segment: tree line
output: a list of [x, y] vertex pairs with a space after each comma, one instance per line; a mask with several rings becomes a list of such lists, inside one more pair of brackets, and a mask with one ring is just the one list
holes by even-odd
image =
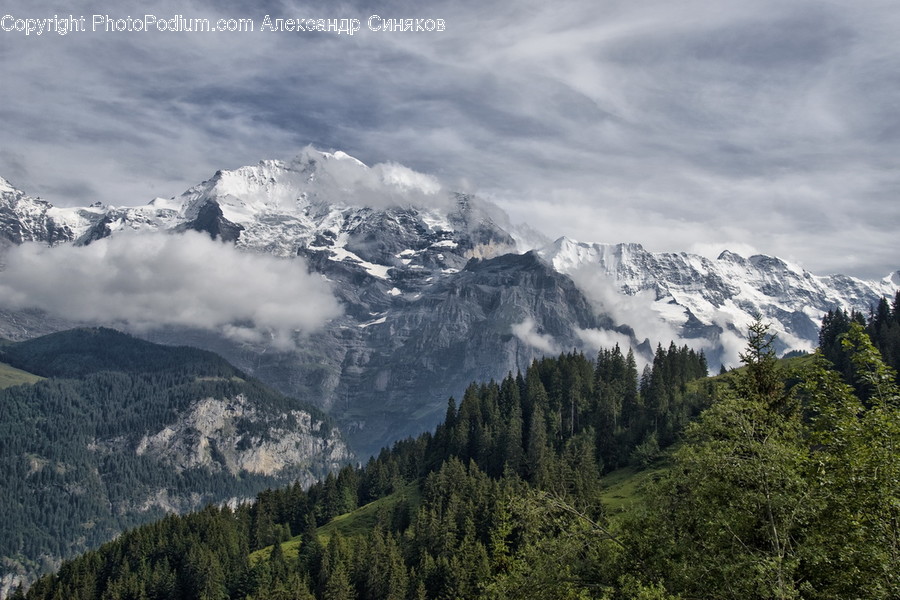
[[[212, 507], [186, 517], [173, 517], [124, 533], [119, 539], [64, 565], [58, 574], [38, 581], [28, 592], [30, 598], [369, 598], [476, 598], [491, 578], [512, 566], [519, 548], [542, 535], [544, 525], [534, 516], [524, 525], [509, 502], [541, 489], [601, 517], [599, 500], [601, 474], [632, 461], [648, 461], [675, 439], [681, 426], [711, 402], [712, 387], [689, 389], [687, 383], [707, 373], [704, 354], [672, 344], [668, 349], [658, 347], [653, 362], [639, 376], [634, 355], [616, 348], [601, 351], [594, 360], [577, 351], [535, 361], [524, 373], [510, 374], [500, 382], [472, 383], [458, 402], [450, 398], [444, 420], [435, 431], [398, 442], [361, 466], [346, 466], [305, 490], [299, 485], [259, 493], [255, 502], [234, 508]], [[347, 538], [338, 530], [324, 540], [318, 531], [332, 520], [368, 503], [388, 499], [366, 536]], [[269, 548], [264, 559], [251, 560], [252, 553]], [[296, 543], [290, 555], [281, 546], [293, 538]]]
[[[173, 348], [155, 345], [109, 329], [86, 329], [63, 332], [3, 347], [0, 359], [48, 378], [33, 384], [0, 389], [0, 522], [0, 555], [6, 568], [27, 574], [45, 572], [53, 563], [104, 543], [126, 528], [162, 518], [166, 514], [165, 503], [186, 510], [234, 497], [251, 499], [261, 490], [286, 483], [306, 467], [276, 477], [247, 473], [234, 476], [223, 468], [194, 468], [179, 470], [155, 457], [135, 453], [142, 436], [154, 434], [177, 421], [198, 400], [208, 398], [228, 399], [243, 395], [263, 414], [287, 415], [284, 427], [297, 425], [290, 411], [305, 407], [246, 376], [215, 354], [187, 348]], [[251, 423], [247, 420], [235, 424], [244, 431], [244, 439], [267, 437], [269, 423]], [[327, 467], [312, 461], [308, 467], [316, 477], [325, 475]], [[321, 427], [321, 435], [329, 435], [331, 428]]]
[[[348, 466], [305, 490], [298, 485], [258, 494], [256, 502], [233, 508], [217, 506], [128, 531], [115, 541], [65, 564], [58, 574], [41, 579], [26, 593], [28, 598], [363, 599], [547, 598], [672, 600], [694, 598], [897, 598], [900, 592], [900, 400], [895, 371], [886, 363], [863, 324], [853, 318], [835, 340], [851, 365], [852, 385], [821, 348], [814, 357], [785, 364], [776, 359], [768, 326], [758, 321], [751, 326], [741, 369], [705, 380], [705, 358], [687, 348], [658, 348], [651, 366], [638, 375], [633, 356], [616, 348], [601, 351], [595, 360], [575, 351], [535, 362], [523, 373], [509, 374], [503, 381], [471, 384], [459, 402], [449, 400], [445, 420], [432, 432], [401, 441], [359, 467]], [[605, 474], [624, 465], [649, 464], [664, 450], [668, 455], [621, 513], [608, 512], [601, 500]], [[828, 338], [834, 312], [823, 324], [823, 339]]]

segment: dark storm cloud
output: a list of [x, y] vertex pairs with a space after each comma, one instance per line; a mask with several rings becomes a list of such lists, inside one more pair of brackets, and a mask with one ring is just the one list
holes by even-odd
[[[263, 158], [289, 158], [307, 144], [343, 150], [369, 164], [392, 161], [441, 177], [445, 185], [479, 192], [497, 201], [516, 219], [538, 225], [544, 233], [594, 241], [639, 241], [652, 250], [747, 248], [782, 255], [811, 269], [877, 276], [896, 268], [900, 138], [900, 7], [890, 2], [717, 1], [449, 3], [305, 4], [290, 2], [216, 3], [200, 1], [190, 3], [122, 4], [113, 9], [81, 3], [67, 12], [226, 18], [253, 17], [258, 31], [239, 34], [97, 33], [31, 38], [0, 31], [4, 150], [0, 170], [28, 192], [57, 193], [56, 204], [85, 203], [85, 193], [113, 204], [141, 204], [156, 195], [174, 196], [220, 169], [254, 163]], [[354, 36], [258, 32], [265, 14], [274, 17], [359, 18], [364, 28]], [[373, 13], [388, 18], [429, 17], [446, 19], [446, 32], [390, 33], [367, 31], [365, 21]], [[4, 10], [22, 16], [51, 16], [61, 9], [40, 1]]]

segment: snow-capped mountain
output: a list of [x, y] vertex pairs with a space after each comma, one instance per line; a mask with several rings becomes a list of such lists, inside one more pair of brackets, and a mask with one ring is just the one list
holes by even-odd
[[40, 199], [32, 198], [14, 187], [5, 179], [0, 176], [0, 237], [16, 244], [31, 241], [45, 242], [52, 245], [74, 240], [74, 234], [65, 222], [74, 217], [79, 223], [83, 220], [78, 216], [78, 210], [55, 208], [49, 203]]
[[[713, 363], [724, 361], [733, 365], [745, 331], [756, 314], [771, 324], [778, 335], [777, 344], [780, 350], [793, 349], [814, 350], [822, 317], [829, 310], [837, 308], [867, 312], [881, 296], [892, 297], [897, 289], [899, 272], [880, 281], [865, 281], [842, 275], [817, 276], [777, 257], [757, 255], [746, 258], [725, 250], [714, 260], [687, 253], [650, 253], [639, 244], [618, 244], [580, 243], [563, 237], [541, 250], [540, 255], [562, 273], [569, 274], [588, 294], [598, 309], [610, 314], [614, 322], [631, 325], [640, 338], [644, 330], [651, 338], [653, 332], [668, 328], [677, 337], [696, 340], [694, 344], [705, 348]], [[632, 319], [638, 313], [642, 313], [643, 320]]]
[[356, 262], [372, 275], [385, 279], [387, 269], [394, 267], [459, 269], [472, 256], [482, 257], [515, 251], [516, 244], [503, 211], [468, 195], [444, 193], [436, 180], [398, 165], [378, 165], [372, 169], [342, 152], [329, 153], [307, 148], [291, 162], [272, 160], [230, 171], [219, 171], [210, 179], [190, 189], [177, 198], [157, 198], [142, 207], [111, 207], [95, 204], [86, 208], [58, 208], [43, 200], [31, 198], [0, 178], [0, 235], [15, 243], [38, 241], [53, 245], [66, 242], [85, 244], [121, 231], [198, 230], [245, 248], [283, 256], [327, 251], [333, 260]]
[[[24, 242], [87, 245], [124, 231], [199, 231], [248, 251], [305, 259], [310, 268], [328, 279], [344, 313], [313, 334], [297, 336], [295, 350], [278, 350], [264, 344], [237, 341], [207, 330], [167, 327], [143, 334], [155, 340], [205, 347], [286, 392], [320, 404], [344, 425], [361, 454], [431, 426], [442, 417], [448, 395], [460, 395], [469, 381], [498, 378], [541, 355], [580, 348], [593, 353], [597, 346], [615, 343], [631, 345], [648, 357], [657, 343], [687, 342], [706, 351], [713, 366], [733, 362], [752, 314], [760, 313], [778, 330], [783, 348], [812, 348], [823, 312], [836, 307], [865, 311], [884, 294], [892, 296], [900, 281], [866, 282], [843, 276], [818, 277], [774, 257], [743, 258], [726, 251], [716, 261], [689, 254], [650, 253], [637, 244], [583, 244], [563, 238], [527, 254], [521, 236], [500, 210], [479, 198], [444, 190], [435, 179], [392, 163], [369, 167], [342, 152], [326, 153], [308, 147], [292, 161], [269, 161], [217, 174], [174, 199], [157, 199], [141, 207], [55, 208], [0, 181], [0, 235], [16, 245]], [[0, 313], [0, 336], [17, 337], [42, 333], [59, 323], [20, 311]]]

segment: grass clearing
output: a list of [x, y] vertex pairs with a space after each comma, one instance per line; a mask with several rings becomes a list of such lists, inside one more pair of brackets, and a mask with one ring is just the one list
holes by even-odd
[[671, 460], [668, 456], [664, 456], [645, 468], [630, 466], [615, 470], [604, 476], [601, 480], [603, 487], [600, 497], [608, 515], [613, 519], [617, 515], [625, 512], [639, 500], [644, 486], [666, 472], [671, 464]]
[[[297, 557], [301, 543], [300, 536], [296, 536], [290, 540], [281, 543], [282, 551], [285, 557], [292, 559]], [[250, 554], [249, 559], [251, 566], [255, 566], [258, 562], [270, 559], [273, 548], [273, 545], [256, 551]]]
[[[406, 485], [399, 490], [387, 496], [360, 507], [353, 511], [337, 516], [328, 523], [318, 528], [317, 533], [321, 543], [326, 544], [337, 531], [344, 537], [353, 537], [369, 535], [375, 527], [382, 512], [395, 510], [400, 504], [405, 503], [414, 511], [418, 506], [421, 498], [418, 482], [413, 482]], [[282, 550], [286, 557], [296, 557], [302, 541], [299, 535], [281, 544]], [[250, 564], [254, 565], [262, 560], [268, 560], [271, 555], [272, 546], [253, 552], [250, 556]]]
[[385, 511], [392, 511], [404, 502], [414, 510], [420, 504], [420, 493], [418, 483], [413, 482], [406, 485], [394, 493], [365, 505], [353, 511], [338, 516], [328, 523], [317, 529], [320, 540], [326, 544], [330, 538], [336, 531], [345, 537], [351, 537], [368, 534], [374, 529], [380, 515]]
[[32, 384], [45, 378], [16, 368], [4, 363], [0, 363], [0, 390], [17, 385], [24, 384]]

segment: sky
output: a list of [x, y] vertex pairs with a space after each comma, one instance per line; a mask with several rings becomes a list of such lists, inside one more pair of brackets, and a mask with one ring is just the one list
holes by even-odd
[[[476, 193], [499, 204], [515, 222], [526, 222], [552, 239], [562, 235], [588, 242], [639, 242], [652, 251], [691, 251], [713, 256], [722, 250], [779, 255], [812, 271], [880, 278], [900, 268], [900, 35], [900, 4], [893, 0], [663, 0], [384, 2], [181, 2], [57, 3], [25, 0], [3, 3], [0, 33], [0, 175], [27, 193], [63, 207], [88, 204], [139, 205], [157, 196], [174, 197], [216, 172], [272, 158], [290, 159], [309, 144], [324, 150], [342, 150], [368, 164], [394, 162], [438, 178], [445, 188]], [[91, 31], [94, 14], [111, 17], [253, 19], [254, 32]], [[362, 28], [353, 36], [328, 32], [260, 31], [267, 14], [270, 18], [359, 19]], [[54, 17], [85, 16], [87, 31], [25, 35], [15, 27], [18, 20]], [[393, 19], [443, 19], [445, 31], [370, 31], [370, 15]]]

